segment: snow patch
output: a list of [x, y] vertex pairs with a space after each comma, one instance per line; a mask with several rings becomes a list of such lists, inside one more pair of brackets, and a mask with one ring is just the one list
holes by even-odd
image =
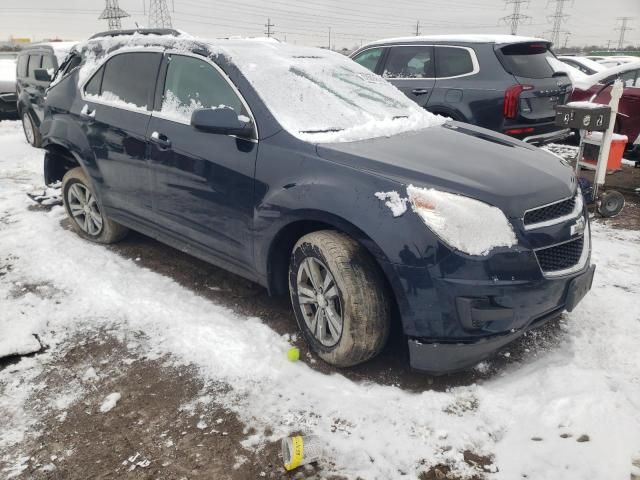
[[374, 194], [379, 200], [384, 201], [386, 206], [391, 210], [394, 217], [397, 217], [402, 215], [406, 212], [408, 199], [406, 198], [401, 198], [397, 191], [391, 191], [389, 192], [377, 192]]
[[121, 393], [115, 392], [108, 395], [104, 400], [99, 409], [100, 413], [106, 413], [113, 409], [121, 398]]

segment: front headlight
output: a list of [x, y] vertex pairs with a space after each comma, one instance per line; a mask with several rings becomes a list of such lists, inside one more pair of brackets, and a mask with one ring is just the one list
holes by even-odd
[[517, 244], [517, 240], [511, 224], [501, 210], [483, 202], [459, 195], [440, 191], [434, 189], [420, 188], [409, 185], [407, 189], [408, 198], [414, 212], [418, 214], [427, 226], [447, 244], [457, 250], [472, 255], [486, 255], [495, 247], [509, 247]]

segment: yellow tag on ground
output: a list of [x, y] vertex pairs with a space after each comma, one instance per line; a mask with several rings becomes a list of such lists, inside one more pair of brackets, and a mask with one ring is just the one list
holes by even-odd
[[298, 467], [301, 463], [303, 458], [304, 450], [304, 442], [302, 436], [294, 436], [292, 439], [292, 450], [291, 462], [284, 464], [285, 469], [288, 471], [292, 470]]
[[287, 354], [288, 360], [293, 362], [298, 361], [300, 357], [300, 353], [299, 349], [295, 347], [291, 347], [288, 351]]

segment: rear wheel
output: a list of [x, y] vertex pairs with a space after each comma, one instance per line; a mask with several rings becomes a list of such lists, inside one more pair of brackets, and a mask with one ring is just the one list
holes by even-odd
[[90, 182], [81, 168], [77, 167], [65, 173], [62, 183], [62, 193], [64, 205], [71, 222], [72, 228], [82, 237], [97, 243], [102, 243], [106, 244], [113, 243], [123, 238], [127, 234], [128, 229], [112, 221], [102, 212]]
[[345, 367], [361, 363], [375, 356], [382, 350], [389, 334], [390, 312], [383, 279], [375, 262], [362, 246], [346, 235], [334, 231], [326, 230], [308, 234], [301, 238], [294, 247], [291, 258], [289, 272], [289, 284], [292, 303], [298, 324], [307, 343], [326, 362], [341, 367]]
[[34, 147], [39, 148], [41, 145], [41, 138], [40, 133], [38, 129], [32, 119], [28, 111], [25, 111], [22, 115], [22, 121], [23, 129], [27, 142]]

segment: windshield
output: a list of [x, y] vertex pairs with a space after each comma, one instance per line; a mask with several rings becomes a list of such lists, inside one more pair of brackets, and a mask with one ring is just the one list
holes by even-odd
[[247, 42], [242, 45], [237, 43], [224, 49], [252, 85], [281, 125], [292, 134], [307, 141], [322, 142], [352, 141], [390, 135], [423, 128], [442, 123], [442, 119], [427, 112], [415, 104], [391, 84], [341, 54], [312, 48], [296, 47], [275, 42]]

